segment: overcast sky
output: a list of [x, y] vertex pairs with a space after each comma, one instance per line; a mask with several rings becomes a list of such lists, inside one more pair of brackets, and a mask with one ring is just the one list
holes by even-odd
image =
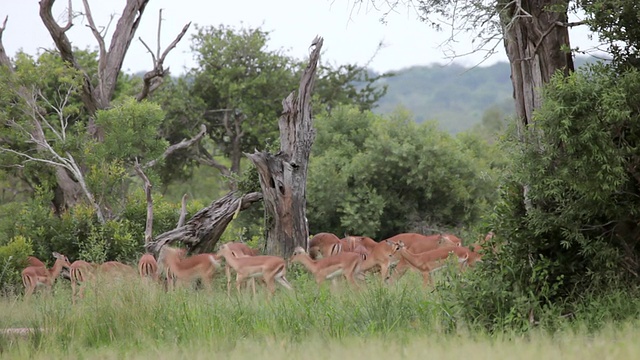
[[[125, 59], [123, 71], [134, 72], [151, 69], [151, 58], [137, 37], [141, 37], [155, 50], [158, 15], [158, 9], [163, 8], [162, 39], [163, 47], [172, 41], [184, 25], [190, 21], [201, 26], [214, 25], [250, 26], [272, 31], [270, 47], [284, 49], [297, 58], [302, 58], [308, 54], [308, 48], [314, 36], [319, 35], [325, 38], [323, 60], [338, 64], [351, 63], [365, 64], [375, 52], [378, 43], [382, 41], [385, 45], [369, 66], [378, 71], [396, 70], [415, 65], [448, 64], [447, 51], [441, 45], [448, 36], [447, 32], [437, 32], [416, 19], [416, 14], [405, 10], [390, 15], [386, 24], [380, 23], [381, 11], [363, 8], [355, 12], [351, 12], [353, 0], [237, 0], [229, 1], [197, 0], [151, 0], [145, 10], [142, 21]], [[38, 0], [0, 0], [0, 21], [10, 16], [2, 39], [7, 52], [11, 57], [20, 49], [33, 55], [43, 48], [54, 48], [53, 43], [38, 14], [39, 9]], [[180, 73], [194, 64], [190, 50], [190, 36], [196, 28], [192, 25], [187, 35], [168, 57], [164, 65], [169, 65], [174, 73]], [[107, 25], [111, 14], [118, 15], [124, 7], [125, 0], [89, 0], [96, 25]], [[96, 43], [83, 18], [77, 17], [68, 35], [75, 46], [95, 48]], [[588, 30], [583, 28], [571, 32], [572, 46], [589, 47], [592, 43], [587, 38]], [[465, 53], [471, 50], [470, 38], [463, 34], [453, 48], [458, 53]], [[60, 15], [60, 23], [65, 24], [67, 1], [58, 0], [54, 7], [54, 15]], [[476, 65], [482, 59], [482, 53], [459, 58], [454, 62], [465, 65]], [[499, 52], [483, 65], [489, 65], [499, 61], [506, 61], [503, 47], [499, 45]], [[81, 0], [73, 0], [73, 11], [84, 11]], [[111, 25], [111, 31], [115, 26], [115, 20]]]

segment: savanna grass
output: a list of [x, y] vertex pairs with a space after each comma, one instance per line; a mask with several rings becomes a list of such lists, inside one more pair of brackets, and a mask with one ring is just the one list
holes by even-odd
[[[319, 289], [307, 274], [292, 271], [289, 277], [296, 291], [290, 292], [280, 288], [271, 299], [259, 285], [259, 294], [254, 298], [248, 290], [228, 297], [222, 279], [217, 280], [213, 291], [182, 289], [167, 293], [161, 286], [134, 278], [126, 281], [100, 281], [98, 286], [87, 287], [84, 298], [73, 308], [68, 283], [58, 283], [52, 295], [40, 294], [27, 301], [20, 298], [3, 298], [0, 302], [0, 324], [4, 327], [25, 327], [37, 330], [29, 336], [0, 335], [0, 356], [10, 358], [157, 358], [162, 359], [185, 358], [210, 358], [211, 354], [223, 354], [225, 358], [257, 357], [262, 358], [322, 358], [327, 346], [334, 357], [377, 359], [396, 355], [411, 358], [424, 357], [452, 357], [464, 350], [473, 353], [476, 358], [489, 358], [489, 354], [501, 353], [505, 359], [517, 352], [520, 359], [559, 355], [566, 351], [590, 355], [574, 344], [587, 343], [605, 350], [607, 341], [622, 342], [622, 351], [640, 350], [640, 346], [625, 342], [629, 335], [616, 328], [596, 330], [578, 326], [567, 327], [558, 335], [539, 330], [525, 335], [507, 332], [491, 336], [460, 321], [454, 305], [432, 288], [424, 289], [418, 276], [410, 274], [396, 284], [381, 286], [377, 278], [370, 278], [365, 286], [355, 290], [342, 283], [335, 289], [328, 284]], [[629, 333], [640, 335], [634, 328], [638, 320], [624, 323]], [[527, 348], [530, 353], [521, 356], [515, 345]], [[549, 348], [549, 353], [542, 353], [540, 346]]]
[[418, 281], [405, 281], [393, 286], [381, 286], [373, 279], [359, 290], [355, 290], [342, 283], [335, 288], [329, 285], [318, 288], [305, 273], [292, 280], [296, 289], [292, 293], [280, 288], [272, 298], [268, 297], [262, 287], [255, 298], [247, 290], [238, 295], [234, 290], [229, 298], [220, 280], [212, 291], [181, 288], [168, 293], [160, 286], [135, 279], [120, 282], [100, 281], [98, 286], [89, 286], [85, 291], [85, 297], [73, 308], [68, 284], [58, 283], [54, 295], [40, 294], [27, 301], [17, 298], [3, 300], [0, 318], [4, 327], [25, 327], [44, 330], [36, 336], [39, 340], [5, 339], [5, 347], [18, 347], [33, 354], [58, 349], [69, 352], [86, 349], [114, 346], [125, 350], [160, 344], [188, 345], [194, 342], [214, 342], [220, 344], [233, 344], [243, 339], [277, 338], [292, 342], [299, 342], [311, 337], [322, 337], [338, 339], [355, 336], [421, 333], [426, 334], [437, 331], [438, 307], [430, 292], [420, 287]]

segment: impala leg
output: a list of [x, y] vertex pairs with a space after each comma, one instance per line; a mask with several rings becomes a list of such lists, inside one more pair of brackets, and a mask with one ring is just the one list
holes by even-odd
[[72, 280], [71, 284], [72, 300], [72, 304], [75, 305], [76, 301], [76, 288], [77, 284], [76, 284], [75, 280]]
[[34, 290], [36, 288], [30, 285], [26, 287], [25, 296], [26, 299], [30, 298]]
[[389, 278], [393, 281], [391, 282], [395, 282], [397, 281], [406, 273], [409, 268], [409, 266], [406, 261], [407, 260], [401, 259], [398, 263], [394, 270], [394, 274]]
[[275, 286], [274, 279], [272, 278], [267, 279], [265, 278], [267, 288], [270, 295], [271, 297], [275, 292]]
[[238, 294], [242, 293], [241, 292], [241, 285], [244, 280], [245, 277], [243, 276], [239, 273], [237, 273], [236, 280], [236, 289]]
[[430, 271], [426, 271], [424, 272], [423, 273], [423, 286], [426, 287], [431, 283]]
[[251, 288], [252, 286], [252, 290], [254, 297], [256, 294], [256, 280], [255, 278], [251, 278], [250, 282]]
[[227, 281], [227, 295], [230, 296], [231, 286], [231, 274], [230, 267], [227, 263], [227, 265], [225, 265], [225, 273]]
[[387, 264], [383, 264], [380, 266], [381, 284], [384, 285], [385, 285], [388, 279], [389, 275], [389, 265]]

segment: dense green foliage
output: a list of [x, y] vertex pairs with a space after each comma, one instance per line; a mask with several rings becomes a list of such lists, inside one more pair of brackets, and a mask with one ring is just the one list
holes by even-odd
[[[535, 128], [526, 142], [513, 141], [505, 145], [513, 157], [501, 188], [501, 196], [492, 221], [503, 245], [499, 256], [488, 262], [476, 286], [493, 293], [494, 303], [506, 303], [524, 317], [529, 309], [550, 304], [563, 304], [566, 312], [573, 312], [575, 303], [589, 294], [598, 294], [636, 287], [640, 249], [637, 243], [640, 175], [638, 171], [640, 155], [638, 151], [640, 74], [636, 69], [617, 74], [612, 66], [595, 65], [566, 77], [556, 76], [545, 89], [545, 103], [536, 115]], [[531, 206], [524, 205], [519, 184], [528, 184], [527, 199]], [[483, 311], [497, 311], [484, 306]]]
[[638, 27], [638, 19], [640, 16], [640, 4], [634, 0], [593, 0], [582, 2], [589, 26], [608, 47], [607, 52], [612, 56], [614, 64], [624, 69], [629, 66], [637, 68], [640, 67], [640, 59], [637, 53], [640, 43], [640, 27]]
[[317, 138], [313, 148], [308, 181], [308, 217], [312, 233], [326, 231], [342, 234], [346, 232], [382, 239], [410, 229], [419, 230], [469, 226], [477, 222], [492, 202], [500, 156], [485, 142], [472, 134], [462, 134], [456, 138], [436, 128], [434, 123], [417, 124], [411, 120], [411, 113], [398, 111], [387, 118], [353, 108], [344, 107], [316, 119]]

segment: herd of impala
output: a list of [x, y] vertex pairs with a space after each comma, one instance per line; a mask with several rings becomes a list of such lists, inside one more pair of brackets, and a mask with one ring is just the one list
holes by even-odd
[[[350, 284], [359, 287], [358, 282], [366, 272], [379, 271], [382, 282], [395, 281], [412, 268], [420, 272], [426, 286], [430, 281], [430, 273], [444, 266], [451, 255], [458, 260], [461, 270], [481, 260], [481, 244], [475, 244], [469, 247], [463, 246], [460, 238], [452, 234], [424, 235], [413, 233], [403, 233], [378, 242], [364, 236], [347, 236], [342, 239], [331, 233], [318, 233], [310, 239], [308, 253], [303, 247], [296, 247], [288, 263], [300, 263], [312, 274], [318, 284], [343, 276]], [[231, 271], [235, 272], [237, 292], [245, 281], [249, 281], [255, 296], [255, 278], [262, 279], [271, 295], [277, 283], [290, 290], [294, 289], [286, 278], [287, 261], [283, 257], [263, 255], [243, 243], [234, 242], [221, 245], [217, 253], [187, 256], [184, 249], [163, 246], [157, 259], [147, 252], [139, 259], [137, 272], [140, 277], [159, 282], [161, 278], [165, 278], [167, 290], [171, 290], [177, 285], [187, 285], [199, 279], [206, 288], [210, 288], [214, 276], [224, 260], [228, 294], [231, 290]], [[70, 263], [67, 256], [54, 252], [55, 262], [51, 269], [47, 269], [44, 263], [35, 257], [28, 257], [29, 266], [22, 271], [22, 278], [25, 289], [25, 297], [29, 297], [39, 284], [50, 290], [55, 280], [64, 268], [68, 268], [72, 291], [72, 301], [75, 305], [77, 296], [82, 297], [85, 286], [99, 275], [116, 276], [137, 276], [134, 267], [115, 261], [94, 264], [81, 260]], [[484, 241], [493, 237], [493, 233], [488, 233]], [[395, 268], [391, 276], [390, 268]]]

